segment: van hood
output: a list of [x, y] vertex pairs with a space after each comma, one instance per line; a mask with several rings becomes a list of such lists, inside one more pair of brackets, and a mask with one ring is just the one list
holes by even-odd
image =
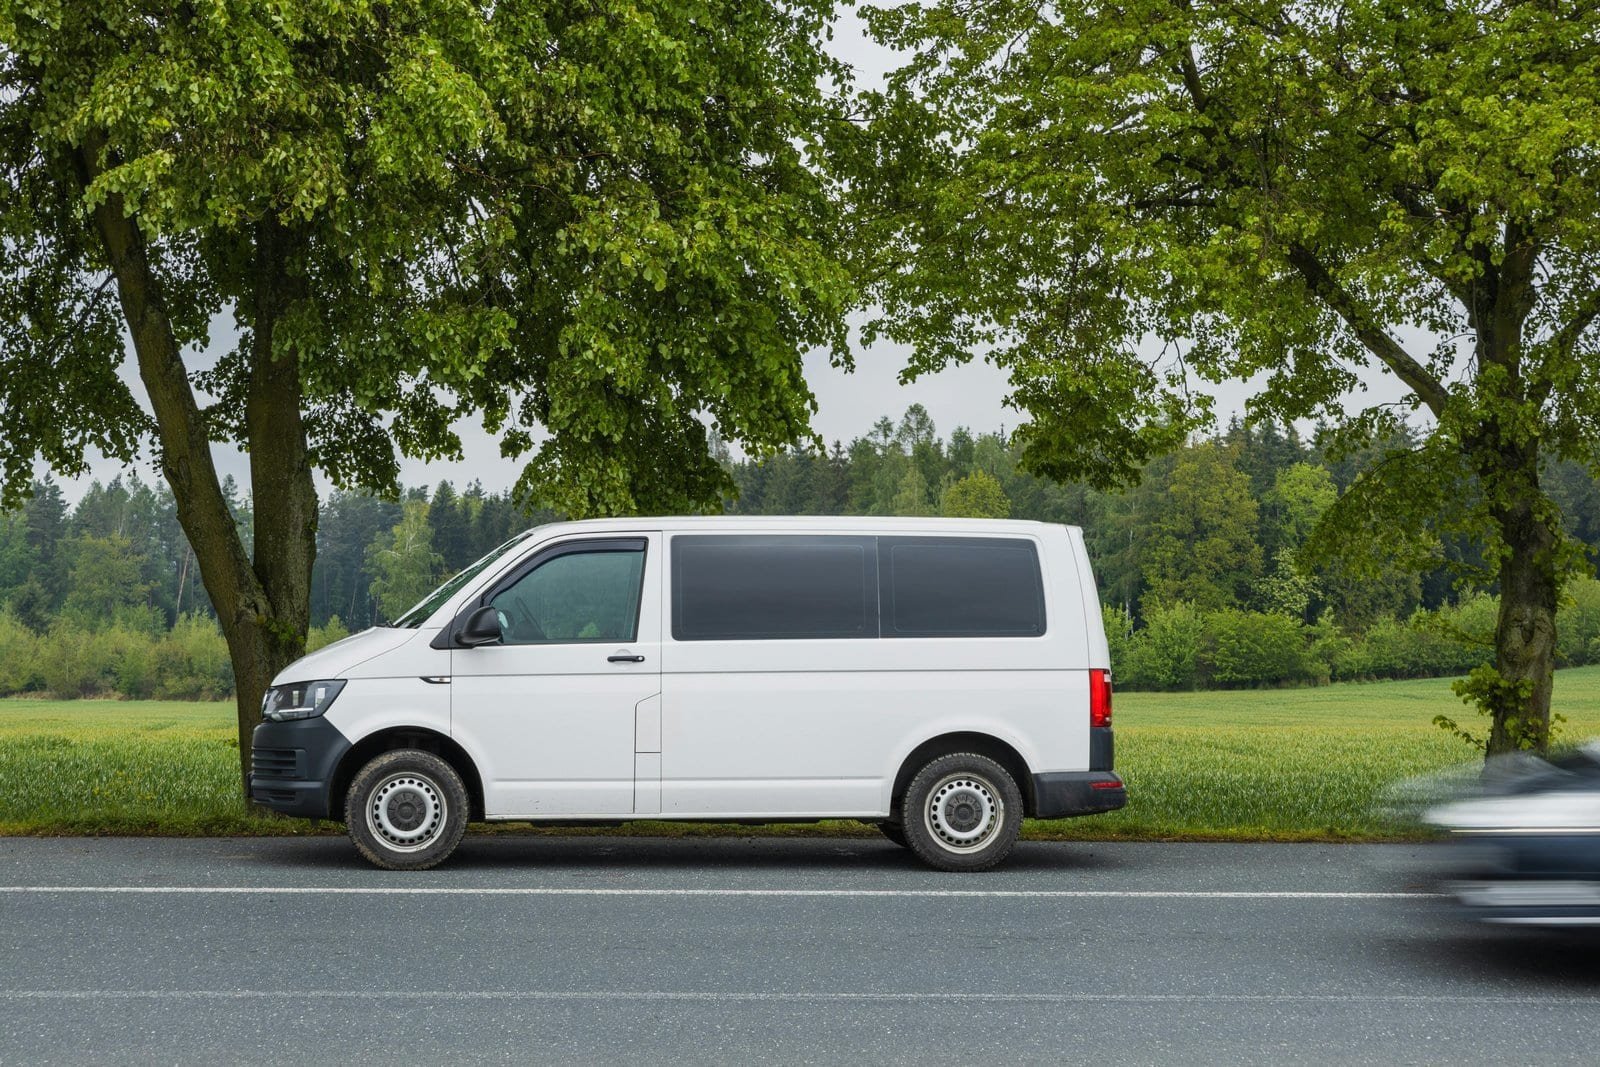
[[347, 677], [360, 665], [426, 635], [422, 630], [384, 627], [373, 627], [326, 646], [295, 661], [274, 677], [272, 685]]

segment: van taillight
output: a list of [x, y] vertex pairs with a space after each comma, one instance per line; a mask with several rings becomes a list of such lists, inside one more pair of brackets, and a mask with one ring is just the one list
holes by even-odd
[[1091, 669], [1089, 673], [1090, 701], [1090, 727], [1110, 727], [1112, 723], [1112, 689], [1110, 671], [1103, 669]]

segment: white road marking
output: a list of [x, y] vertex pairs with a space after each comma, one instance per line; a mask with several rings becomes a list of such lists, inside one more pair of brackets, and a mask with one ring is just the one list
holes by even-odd
[[213, 886], [23, 885], [0, 887], [0, 894], [252, 895], [365, 895], [388, 896], [433, 895], [462, 896], [686, 897], [965, 898], [1090, 899], [1338, 900], [1429, 899], [1446, 894], [1415, 892], [1319, 891], [1068, 890], [1017, 890], [766, 888], [687, 888], [392, 886], [353, 887], [339, 886]]
[[437, 990], [27, 990], [0, 990], [0, 1001], [13, 1000], [291, 1000], [300, 1003], [334, 1000], [373, 1001], [400, 1000], [489, 1001], [824, 1002], [983, 1002], [1060, 1004], [1073, 1003], [1164, 1003], [1168, 1002], [1364, 1004], [1385, 1003], [1517, 1005], [1600, 1005], [1600, 996], [1529, 994], [1351, 994], [1317, 993], [1300, 994], [1154, 993], [970, 993], [939, 991], [925, 992], [718, 992], [635, 990], [631, 991]]

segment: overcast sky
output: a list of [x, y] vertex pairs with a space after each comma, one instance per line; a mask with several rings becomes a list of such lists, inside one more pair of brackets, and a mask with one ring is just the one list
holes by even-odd
[[[980, 433], [1013, 427], [1026, 417], [1003, 404], [1009, 388], [1005, 374], [980, 360], [901, 386], [897, 380], [907, 354], [897, 346], [882, 342], [872, 348], [855, 351], [856, 368], [850, 375], [831, 367], [824, 353], [806, 357], [806, 372], [819, 406], [812, 425], [827, 442], [847, 441], [866, 432], [879, 416], [897, 419], [910, 404], [921, 403], [929, 412], [941, 436], [962, 425]], [[492, 492], [508, 488], [516, 479], [522, 465], [500, 458], [497, 439], [484, 432], [474, 419], [458, 425], [465, 457], [459, 462], [402, 461], [402, 482], [408, 486], [450, 480], [459, 487], [477, 478]], [[838, 21], [832, 48], [856, 70], [858, 86], [876, 85], [895, 64], [894, 54], [870, 41], [853, 10], [846, 8]], [[99, 457], [84, 478], [62, 482], [69, 499], [76, 499], [94, 478], [105, 482], [128, 468]], [[248, 484], [248, 459], [237, 451], [218, 448], [215, 453], [220, 471]], [[1237, 385], [1220, 390], [1218, 409], [1222, 420], [1241, 410], [1246, 387]], [[190, 365], [208, 363], [233, 343], [227, 323], [221, 321], [213, 351], [197, 357]], [[160, 480], [152, 458], [135, 468], [143, 479]], [[123, 373], [142, 396], [131, 355]], [[1397, 392], [1389, 381], [1377, 381], [1374, 388], [1386, 399]]]

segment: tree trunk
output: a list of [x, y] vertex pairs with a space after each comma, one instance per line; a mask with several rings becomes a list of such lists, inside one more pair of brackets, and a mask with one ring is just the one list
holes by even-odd
[[296, 635], [293, 624], [280, 619], [259, 616], [247, 619], [235, 619], [233, 626], [223, 625], [234, 670], [237, 727], [240, 753], [241, 792], [248, 798], [248, 777], [251, 766], [250, 748], [253, 730], [261, 721], [262, 698], [273, 677], [304, 653], [306, 628], [302, 626]]
[[1519, 750], [1547, 751], [1550, 740], [1551, 701], [1556, 647], [1556, 607], [1565, 568], [1560, 557], [1565, 538], [1557, 509], [1540, 485], [1539, 402], [1529, 395], [1523, 375], [1523, 330], [1538, 295], [1534, 274], [1539, 249], [1519, 224], [1509, 220], [1503, 225], [1503, 254], [1497, 261], [1488, 245], [1462, 240], [1479, 259], [1480, 275], [1463, 295], [1475, 341], [1484, 416], [1477, 455], [1481, 485], [1502, 543], [1499, 572], [1500, 604], [1495, 636], [1495, 678], [1475, 687], [1474, 694], [1491, 715], [1488, 757]]
[[254, 557], [253, 570], [263, 592], [267, 611], [243, 623], [234, 662], [243, 774], [248, 775], [247, 737], [260, 720], [260, 700], [273, 675], [303, 655], [308, 628], [318, 506], [302, 413], [303, 394], [298, 355], [293, 351], [275, 352], [276, 325], [289, 304], [304, 292], [301, 277], [289, 271], [297, 238], [270, 216], [257, 225], [251, 336], [251, 367], [245, 414], [250, 457]]
[[[292, 241], [274, 221], [258, 229], [252, 314], [253, 348], [245, 417], [250, 445], [255, 526], [255, 561], [248, 557], [218, 478], [205, 421], [199, 410], [167, 310], [161, 280], [150, 264], [145, 237], [118, 194], [111, 193], [93, 209], [93, 222], [112, 270], [140, 372], [155, 419], [162, 471], [173, 493], [179, 522], [194, 552], [201, 579], [216, 610], [234, 665], [242, 790], [249, 774], [251, 732], [260, 719], [260, 699], [272, 676], [302, 654], [308, 626], [310, 571], [315, 548], [316, 500], [300, 408], [302, 396], [298, 360], [294, 354], [273, 360], [273, 327], [299, 284], [284, 271]], [[104, 138], [88, 136], [75, 161], [85, 189], [103, 169]]]
[[255, 726], [261, 722], [262, 697], [272, 678], [299, 654], [286, 656], [268, 637], [270, 620], [263, 620], [264, 625], [251, 620], [237, 620], [233, 626], [223, 626], [234, 670], [236, 714], [240, 756], [241, 790], [248, 799], [248, 777], [251, 765], [251, 737]]
[[1495, 691], [1486, 694], [1492, 722], [1486, 753], [1491, 756], [1524, 749], [1545, 752], [1549, 746], [1551, 703], [1556, 647], [1556, 610], [1560, 584], [1556, 557], [1561, 535], [1553, 527], [1554, 511], [1538, 485], [1537, 453], [1518, 457], [1522, 476], [1507, 479], [1522, 490], [1494, 513], [1506, 550], [1499, 569], [1500, 605], [1495, 634], [1495, 667], [1499, 677]]

